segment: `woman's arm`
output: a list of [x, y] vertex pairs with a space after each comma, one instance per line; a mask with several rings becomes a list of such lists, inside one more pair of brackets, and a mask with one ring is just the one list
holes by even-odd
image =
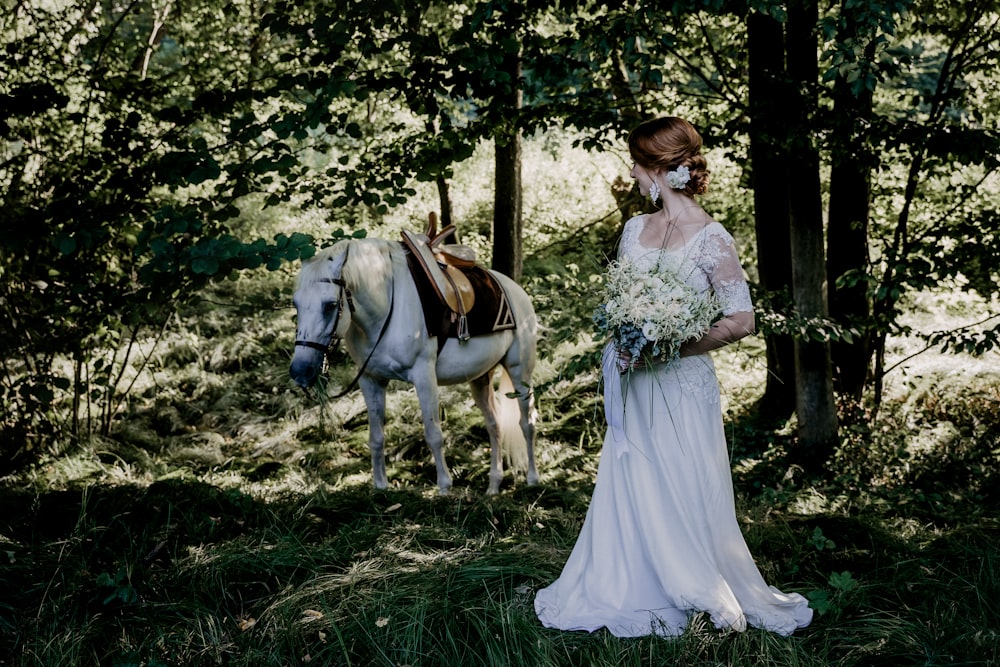
[[701, 339], [685, 342], [680, 349], [680, 357], [702, 354], [722, 347], [753, 333], [755, 329], [755, 318], [752, 311], [732, 313], [715, 322]]
[[723, 316], [699, 339], [686, 342], [680, 347], [680, 356], [690, 356], [706, 353], [737, 341], [755, 332], [755, 318], [747, 282], [731, 235], [719, 226], [708, 230], [709, 235], [702, 247], [704, 262], [702, 266], [716, 295], [720, 300]]

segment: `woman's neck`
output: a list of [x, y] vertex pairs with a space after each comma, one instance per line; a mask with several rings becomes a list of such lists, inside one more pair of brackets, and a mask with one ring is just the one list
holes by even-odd
[[704, 220], [704, 215], [694, 197], [683, 191], [668, 189], [663, 192], [662, 201], [662, 208], [657, 213], [662, 216], [663, 224], [670, 225], [683, 226]]

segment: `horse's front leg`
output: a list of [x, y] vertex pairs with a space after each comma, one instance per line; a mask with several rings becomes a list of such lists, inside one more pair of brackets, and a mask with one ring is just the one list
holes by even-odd
[[492, 371], [470, 382], [471, 395], [483, 415], [491, 447], [491, 452], [488, 495], [494, 495], [498, 493], [503, 477], [503, 470], [501, 446], [499, 434], [492, 378]]
[[384, 452], [386, 405], [386, 399], [387, 383], [373, 379], [366, 375], [362, 375], [359, 379], [359, 386], [361, 390], [367, 407], [369, 428], [369, 438], [368, 442], [372, 465], [373, 484], [376, 489], [386, 489], [388, 485]]
[[443, 449], [443, 435], [440, 422], [439, 390], [432, 364], [425, 373], [417, 374], [413, 379], [413, 383], [416, 390], [423, 420], [425, 440], [432, 452], [435, 461], [439, 491], [440, 495], [447, 495], [452, 485], [452, 478], [447, 465]]

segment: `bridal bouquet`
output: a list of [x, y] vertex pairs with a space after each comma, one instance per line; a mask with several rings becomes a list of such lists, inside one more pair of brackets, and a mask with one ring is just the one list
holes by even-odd
[[623, 259], [612, 262], [608, 269], [605, 286], [605, 302], [599, 306], [594, 315], [594, 322], [601, 333], [610, 337], [619, 352], [629, 352], [629, 362], [619, 361], [619, 369], [622, 373], [634, 369], [641, 361], [671, 360], [677, 358], [681, 344], [688, 340], [701, 338], [720, 313], [720, 303], [712, 291], [700, 292], [686, 283], [674, 272], [654, 264], [647, 270], [640, 269], [633, 261]]

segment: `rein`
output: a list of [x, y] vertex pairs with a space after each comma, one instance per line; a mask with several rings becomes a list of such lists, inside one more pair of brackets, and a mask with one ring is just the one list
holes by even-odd
[[[355, 388], [360, 378], [364, 373], [375, 351], [385, 335], [394, 308], [394, 278], [390, 285], [390, 291], [389, 308], [377, 338], [367, 357], [354, 378], [344, 390], [330, 398], [335, 399], [341, 398]], [[331, 344], [340, 339], [336, 333], [343, 307], [341, 302], [333, 323], [330, 341], [326, 344], [305, 340], [296, 340], [294, 345], [318, 350], [325, 355], [325, 362], [329, 362]], [[329, 282], [337, 285], [341, 288], [342, 301], [346, 300], [351, 314], [355, 314], [355, 306], [351, 292], [342, 278], [333, 278], [321, 282]]]

